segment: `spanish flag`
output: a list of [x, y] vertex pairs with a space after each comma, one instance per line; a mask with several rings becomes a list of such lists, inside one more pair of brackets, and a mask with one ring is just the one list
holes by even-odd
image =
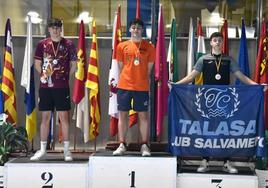
[[87, 74], [86, 87], [90, 89], [89, 100], [90, 98], [90, 125], [89, 136], [90, 140], [92, 140], [96, 138], [99, 134], [100, 114], [100, 110], [99, 89], [99, 74], [98, 55], [97, 34], [96, 28], [96, 24], [95, 20], [93, 21], [92, 30], [93, 34], [91, 46], [90, 56], [88, 70]]

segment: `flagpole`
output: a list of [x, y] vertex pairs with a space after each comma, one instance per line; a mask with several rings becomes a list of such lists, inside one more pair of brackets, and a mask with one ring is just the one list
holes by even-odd
[[[156, 135], [155, 118], [155, 90], [154, 73], [155, 75], [154, 66], [152, 69], [150, 81], [150, 141], [156, 141]], [[152, 19], [151, 28], [152, 26], [151, 30], [152, 34], [151, 35], [151, 41], [155, 46], [156, 42], [156, 22], [155, 18], [156, 14], [156, 1], [154, 0], [152, 0], [151, 16]]]
[[96, 142], [97, 138], [95, 138], [94, 141], [94, 152], [96, 152]]
[[[72, 149], [76, 150], [76, 146], [77, 132], [76, 128], [77, 122], [77, 117], [76, 117], [72, 117], [75, 118], [75, 124], [74, 128], [75, 126], [74, 135], [74, 148]], [[77, 114], [77, 105], [75, 105], [74, 114], [74, 116], [78, 115]]]

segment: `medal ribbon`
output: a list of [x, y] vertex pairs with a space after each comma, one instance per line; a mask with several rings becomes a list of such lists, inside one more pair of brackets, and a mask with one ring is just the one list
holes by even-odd
[[[138, 48], [135, 52], [135, 59], [139, 60], [140, 51], [140, 47], [142, 42], [142, 39], [139, 44]], [[135, 46], [136, 47], [135, 43], [132, 41], [132, 42]]]
[[55, 50], [53, 40], [52, 42], [52, 48], [54, 55], [55, 60], [57, 56], [57, 54], [59, 49], [60, 41], [58, 42], [56, 52]]
[[215, 62], [217, 72], [218, 74], [220, 69], [222, 57], [221, 55], [220, 58], [218, 62], [217, 61], [216, 59]]

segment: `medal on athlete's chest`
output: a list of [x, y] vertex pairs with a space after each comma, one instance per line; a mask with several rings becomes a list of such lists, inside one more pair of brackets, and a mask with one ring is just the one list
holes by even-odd
[[56, 59], [55, 59], [51, 62], [55, 65], [59, 64], [58, 63], [58, 60]]
[[216, 74], [215, 77], [216, 80], [220, 80], [221, 79], [221, 75], [220, 74]]
[[216, 59], [215, 62], [217, 74], [216, 72], [215, 77], [216, 80], [220, 80], [222, 78], [220, 73], [218, 72], [220, 72], [220, 68], [222, 59], [222, 56], [219, 57], [221, 58], [217, 61]]
[[135, 54], [134, 61], [133, 62], [135, 66], [138, 66], [140, 63], [140, 49], [142, 41], [143, 40], [141, 40], [138, 45], [138, 46], [132, 41], [131, 41], [133, 45], [135, 50]]
[[137, 65], [135, 66], [139, 65], [140, 62], [138, 57], [135, 57], [134, 60], [134, 65]]

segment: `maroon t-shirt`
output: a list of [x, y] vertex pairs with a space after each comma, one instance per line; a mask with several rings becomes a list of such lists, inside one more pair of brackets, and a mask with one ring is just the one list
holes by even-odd
[[[75, 47], [72, 41], [62, 38], [59, 42], [55, 42], [50, 39], [52, 38], [47, 38], [40, 41], [37, 46], [36, 49], [34, 58], [42, 61], [41, 68], [42, 68], [42, 72], [40, 76], [40, 87], [43, 88], [68, 88], [69, 86], [69, 74], [71, 65], [70, 64], [71, 61], [76, 61], [77, 59], [77, 55]], [[50, 74], [47, 78], [43, 73], [44, 71]]]

